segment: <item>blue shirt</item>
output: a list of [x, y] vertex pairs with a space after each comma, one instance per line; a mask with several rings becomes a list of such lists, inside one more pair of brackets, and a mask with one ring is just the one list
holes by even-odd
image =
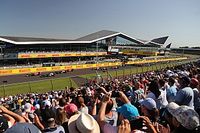
[[178, 91], [176, 97], [175, 98], [175, 102], [179, 105], [184, 105], [194, 108], [194, 95], [193, 91], [191, 87], [186, 87]]
[[175, 100], [175, 98], [177, 93], [177, 89], [176, 85], [174, 85], [172, 86], [167, 89], [166, 88], [167, 94], [167, 99], [169, 103], [172, 102], [176, 101]]

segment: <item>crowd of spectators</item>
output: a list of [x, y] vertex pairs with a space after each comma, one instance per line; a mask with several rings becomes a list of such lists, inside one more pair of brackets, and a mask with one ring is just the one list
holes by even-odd
[[147, 72], [143, 74], [132, 75], [128, 77], [119, 78], [115, 78], [106, 82], [99, 82], [98, 79], [91, 81], [79, 88], [66, 88], [65, 90], [53, 91], [41, 94], [35, 93], [4, 97], [0, 98], [0, 132], [13, 133], [38, 133], [42, 132], [47, 133], [124, 133], [141, 133], [145, 132], [154, 133], [189, 133], [200, 133], [200, 123], [199, 119], [200, 109], [200, 63], [191, 63], [174, 68], [168, 68], [164, 70]]

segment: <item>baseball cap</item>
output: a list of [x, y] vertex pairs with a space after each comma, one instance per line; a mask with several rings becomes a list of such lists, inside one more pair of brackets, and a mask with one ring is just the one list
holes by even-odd
[[77, 113], [78, 109], [76, 105], [72, 103], [69, 104], [64, 107], [64, 108], [66, 112], [69, 116], [72, 116], [76, 111]]
[[35, 107], [35, 109], [40, 109], [40, 104], [36, 104]]
[[139, 100], [139, 103], [144, 106], [149, 110], [152, 110], [158, 108], [156, 106], [156, 102], [151, 98], [144, 98], [146, 99]]
[[48, 100], [47, 100], [43, 101], [43, 103], [44, 107], [48, 106], [49, 108], [51, 106], [51, 102]]
[[130, 103], [125, 103], [127, 104], [124, 104], [121, 106], [117, 108], [117, 112], [118, 112], [126, 119], [131, 120], [135, 119], [138, 115], [139, 117], [139, 113], [138, 110], [135, 106]]
[[32, 104], [28, 103], [27, 102], [24, 106], [24, 111], [27, 112], [31, 112]]

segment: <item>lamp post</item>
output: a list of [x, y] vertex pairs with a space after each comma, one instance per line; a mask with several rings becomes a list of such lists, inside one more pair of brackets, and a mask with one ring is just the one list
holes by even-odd
[[96, 42], [96, 64], [98, 70], [98, 42]]
[[28, 84], [30, 92], [31, 94], [32, 91], [30, 82], [28, 82]]
[[53, 82], [54, 81], [50, 80], [51, 86], [52, 92], [53, 90]]
[[6, 94], [5, 89], [5, 85], [7, 82], [7, 80], [2, 81], [3, 83], [3, 87], [4, 99]]

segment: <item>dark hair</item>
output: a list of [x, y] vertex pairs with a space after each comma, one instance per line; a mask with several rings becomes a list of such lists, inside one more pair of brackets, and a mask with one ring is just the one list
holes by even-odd
[[159, 79], [159, 81], [158, 81], [161, 87], [165, 85], [165, 80], [163, 79]]
[[70, 87], [69, 89], [72, 93], [75, 89], [74, 87]]
[[174, 84], [175, 83], [175, 79], [172, 77], [170, 77], [168, 81], [169, 83]]
[[149, 88], [148, 88], [155, 96], [157, 98], [160, 96], [161, 92], [160, 93], [158, 82], [156, 80], [152, 80], [154, 81], [151, 81], [150, 85], [149, 83]]
[[159, 120], [159, 110], [156, 108], [152, 109], [154, 110], [149, 110], [147, 109], [149, 113], [149, 117], [151, 121], [156, 122]]
[[189, 86], [190, 82], [190, 78], [186, 76], [182, 76], [184, 77], [180, 77], [179, 80], [180, 80], [182, 85], [184, 86], [182, 87], [186, 87]]
[[66, 118], [66, 114], [64, 109], [58, 108], [56, 111], [56, 123], [59, 125], [61, 125], [65, 122]]
[[[53, 110], [49, 108], [45, 108], [42, 112], [41, 114], [42, 116], [43, 121], [47, 123], [51, 123], [53, 119], [54, 119], [55, 121], [55, 116], [56, 116], [54, 111]], [[52, 119], [49, 118], [54, 118]]]
[[59, 101], [59, 106], [64, 107], [66, 104], [66, 100], [63, 98], [62, 97]]
[[82, 106], [86, 106], [85, 103], [85, 101], [83, 97], [79, 96], [78, 95], [76, 102], [78, 108], [80, 108]]

